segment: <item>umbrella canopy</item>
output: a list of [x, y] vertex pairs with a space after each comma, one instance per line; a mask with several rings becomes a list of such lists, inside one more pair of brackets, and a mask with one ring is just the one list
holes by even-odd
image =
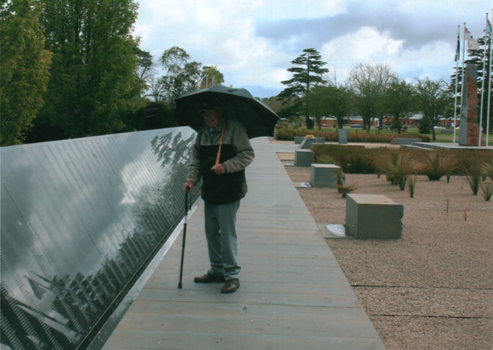
[[210, 88], [206, 89], [196, 90], [185, 94], [175, 99], [176, 105], [176, 109], [175, 118], [181, 126], [189, 126], [198, 131], [200, 127], [204, 125], [204, 119], [199, 113], [199, 106], [203, 100], [212, 97], [218, 100], [222, 105], [226, 107], [226, 116], [236, 119], [244, 125], [249, 138], [253, 138], [263, 136], [273, 136], [275, 126], [279, 119], [276, 113], [265, 104], [251, 95], [246, 89], [240, 88], [230, 88], [221, 84], [217, 84]]

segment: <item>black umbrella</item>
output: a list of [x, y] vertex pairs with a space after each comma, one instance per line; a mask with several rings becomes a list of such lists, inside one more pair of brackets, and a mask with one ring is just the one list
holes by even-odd
[[252, 96], [246, 89], [240, 88], [230, 88], [221, 84], [217, 84], [210, 88], [206, 89], [196, 90], [185, 94], [175, 99], [176, 105], [176, 111], [175, 118], [181, 126], [189, 126], [198, 131], [204, 124], [203, 117], [199, 115], [199, 106], [203, 100], [211, 96], [220, 101], [226, 107], [228, 116], [236, 119], [243, 124], [247, 132], [249, 138], [253, 138], [263, 136], [273, 136], [274, 128], [279, 119], [276, 113], [270, 109], [267, 105]]

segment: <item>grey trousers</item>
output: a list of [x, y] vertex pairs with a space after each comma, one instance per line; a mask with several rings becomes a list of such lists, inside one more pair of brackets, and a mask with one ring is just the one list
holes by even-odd
[[204, 201], [205, 221], [205, 227], [209, 256], [211, 266], [209, 273], [216, 276], [224, 275], [225, 279], [239, 278], [239, 274], [241, 268], [238, 264], [236, 225], [236, 215], [240, 205], [240, 200], [234, 202], [218, 205], [210, 204]]

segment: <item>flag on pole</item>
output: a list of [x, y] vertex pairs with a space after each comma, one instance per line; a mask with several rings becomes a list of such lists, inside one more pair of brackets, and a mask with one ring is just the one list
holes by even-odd
[[457, 47], [454, 61], [457, 62], [460, 60], [460, 37], [458, 33], [457, 40]]
[[486, 31], [488, 34], [492, 34], [492, 27], [491, 23], [490, 23], [488, 18], [486, 18]]
[[467, 28], [465, 26], [465, 38], [467, 41], [469, 50], [476, 49], [474, 50], [479, 50], [479, 45], [478, 43], [473, 37]]

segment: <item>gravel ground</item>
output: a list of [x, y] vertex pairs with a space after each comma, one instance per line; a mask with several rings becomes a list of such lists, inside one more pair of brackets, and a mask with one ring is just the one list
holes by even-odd
[[[487, 203], [480, 193], [475, 197], [464, 178], [456, 176], [447, 185], [445, 177], [440, 181], [429, 181], [427, 177], [418, 177], [414, 199], [410, 197], [408, 189], [401, 191], [398, 186], [386, 181], [385, 176], [346, 174], [346, 182], [358, 184], [358, 189], [353, 193], [368, 194], [383, 194], [396, 202], [404, 205], [403, 231], [401, 240], [378, 240], [326, 239], [327, 243], [337, 259], [346, 276], [388, 350], [399, 349], [493, 349], [493, 201]], [[299, 193], [317, 224], [345, 224], [345, 201], [335, 188], [298, 188]], [[286, 166], [286, 170], [293, 182], [310, 182], [310, 168], [290, 167]]]

